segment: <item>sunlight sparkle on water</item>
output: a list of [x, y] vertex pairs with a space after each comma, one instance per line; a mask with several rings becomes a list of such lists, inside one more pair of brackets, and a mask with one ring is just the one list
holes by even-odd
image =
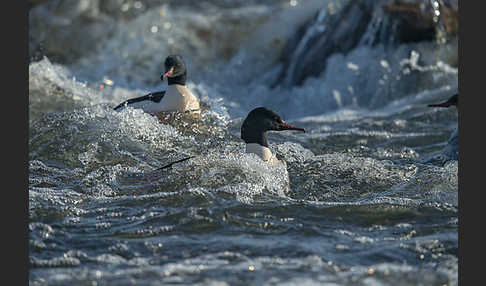
[[103, 83], [107, 85], [111, 86], [115, 83], [113, 81], [107, 78], [104, 78], [103, 81]]
[[348, 62], [347, 65], [348, 68], [352, 70], [357, 71], [359, 70], [359, 66], [351, 62]]
[[121, 8], [122, 11], [125, 12], [129, 10], [130, 6], [128, 3], [126, 3], [122, 5]]

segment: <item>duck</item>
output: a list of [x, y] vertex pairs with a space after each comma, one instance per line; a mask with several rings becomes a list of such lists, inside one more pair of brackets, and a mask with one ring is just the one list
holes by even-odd
[[433, 104], [429, 104], [428, 107], [443, 107], [447, 108], [451, 106], [455, 106], [457, 110], [458, 106], [458, 93], [457, 93], [453, 95], [446, 101], [441, 103]]
[[157, 116], [164, 113], [176, 111], [186, 113], [200, 113], [200, 100], [186, 87], [187, 73], [186, 65], [181, 55], [170, 55], [166, 57], [164, 64], [165, 72], [160, 77], [163, 82], [167, 78], [168, 86], [166, 90], [156, 92], [152, 92], [146, 95], [126, 100], [115, 107], [114, 110], [121, 110], [128, 106], [135, 108], [140, 108], [146, 112]]
[[[458, 128], [456, 127], [449, 138], [446, 146], [442, 150], [442, 163], [445, 163], [449, 161], [458, 160], [459, 153], [458, 134]], [[435, 107], [448, 108], [454, 106], [458, 112], [458, 93], [456, 93], [447, 100], [445, 102], [433, 104], [429, 104], [428, 107]]]
[[241, 138], [246, 144], [246, 153], [256, 154], [262, 160], [270, 165], [275, 165], [281, 162], [269, 148], [267, 132], [270, 131], [276, 131], [293, 130], [300, 131], [305, 133], [305, 129], [293, 126], [284, 121], [280, 115], [274, 111], [265, 107], [257, 107], [249, 112], [247, 116], [244, 120], [241, 127]]

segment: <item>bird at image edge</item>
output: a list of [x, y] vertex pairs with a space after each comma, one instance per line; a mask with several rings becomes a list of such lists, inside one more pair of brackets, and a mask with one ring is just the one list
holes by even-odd
[[[447, 144], [442, 151], [444, 158], [444, 163], [451, 160], [458, 160], [459, 151], [458, 136], [458, 128], [456, 127], [447, 142]], [[454, 95], [450, 97], [447, 101], [440, 103], [434, 104], [430, 104], [427, 106], [432, 107], [438, 107], [447, 108], [453, 106], [455, 106], [457, 111], [458, 105], [458, 94], [454, 94]]]

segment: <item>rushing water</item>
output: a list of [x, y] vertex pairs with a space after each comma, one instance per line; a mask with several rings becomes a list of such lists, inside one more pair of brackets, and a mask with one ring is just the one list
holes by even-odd
[[[317, 77], [309, 77], [302, 86], [270, 86], [283, 67], [276, 61], [284, 43], [305, 20], [324, 7], [332, 10], [340, 1], [272, 1], [264, 5], [254, 1], [237, 3], [225, 8], [226, 1], [206, 1], [194, 8], [187, 2], [146, 6], [140, 1], [109, 1], [124, 11], [143, 10], [126, 19], [114, 13], [109, 20], [85, 1], [79, 1], [78, 10], [91, 12], [90, 16], [110, 23], [110, 31], [96, 47], [96, 52], [77, 55], [63, 64], [44, 56], [29, 63], [29, 279], [31, 285], [418, 285], [458, 285], [458, 162], [447, 158], [442, 152], [457, 124], [456, 109], [429, 108], [427, 104], [445, 100], [457, 91], [457, 69], [446, 60], [457, 53], [457, 42], [439, 43], [425, 42], [402, 44], [391, 48], [385, 45], [359, 45], [347, 54], [335, 53], [329, 57], [325, 71]], [[172, 122], [164, 123], [138, 109], [128, 108], [116, 113], [112, 108], [124, 100], [166, 87], [159, 79], [163, 60], [168, 53], [182, 53], [188, 66], [188, 86], [207, 107], [198, 119], [177, 114]], [[287, 166], [270, 167], [255, 156], [244, 153], [244, 144], [238, 135], [242, 120], [251, 109], [258, 106], [271, 107], [292, 124], [306, 129], [306, 133], [288, 131], [269, 133], [270, 147]], [[62, 22], [62, 15], [47, 14], [50, 3], [32, 8], [39, 15], [48, 15], [53, 22]], [[156, 169], [187, 156], [194, 157], [161, 170]], [[297, 53], [306, 52], [302, 43]]]

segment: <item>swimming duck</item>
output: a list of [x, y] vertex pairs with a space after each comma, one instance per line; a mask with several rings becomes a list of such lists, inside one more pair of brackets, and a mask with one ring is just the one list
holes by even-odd
[[264, 107], [258, 107], [249, 112], [241, 127], [241, 137], [246, 144], [246, 152], [255, 154], [263, 160], [271, 165], [274, 165], [280, 162], [272, 152], [269, 147], [267, 137], [267, 132], [272, 131], [295, 130], [305, 132], [304, 128], [295, 127], [289, 124], [282, 119], [280, 115], [273, 111]]
[[119, 110], [124, 107], [129, 106], [142, 109], [146, 112], [156, 115], [162, 112], [171, 112], [175, 111], [191, 113], [200, 113], [200, 104], [199, 100], [186, 86], [187, 71], [185, 63], [180, 55], [169, 55], [164, 62], [165, 69], [165, 73], [160, 76], [162, 81], [167, 78], [168, 84], [167, 90], [150, 93], [144, 96], [128, 99], [114, 108], [114, 110]]

